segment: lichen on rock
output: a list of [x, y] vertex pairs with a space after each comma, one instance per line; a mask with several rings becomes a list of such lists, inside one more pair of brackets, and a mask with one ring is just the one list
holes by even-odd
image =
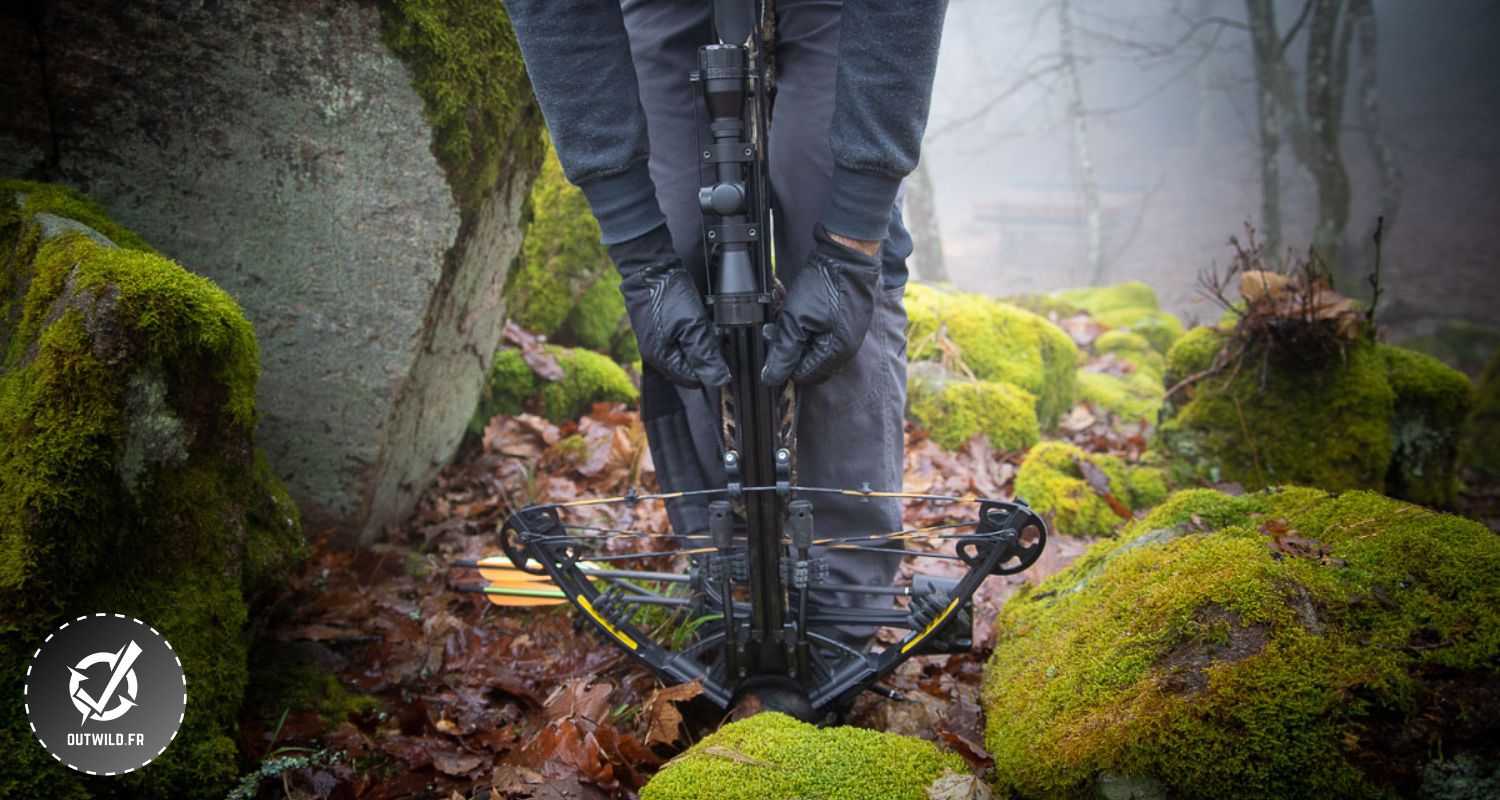
[[907, 285], [906, 304], [910, 322], [908, 337], [911, 361], [958, 359], [980, 380], [1012, 384], [1036, 396], [1036, 416], [1043, 429], [1051, 429], [1076, 400], [1078, 351], [1070, 337], [1051, 322], [1031, 312], [975, 293], [947, 290], [916, 283]]
[[849, 727], [818, 728], [780, 713], [767, 712], [726, 725], [671, 761], [641, 790], [641, 800], [801, 800], [815, 797], [830, 800], [928, 800], [927, 788], [946, 771], [968, 772], [962, 758], [921, 739]]
[[1046, 441], [1029, 451], [1016, 477], [1015, 493], [1037, 511], [1050, 517], [1059, 531], [1076, 536], [1104, 536], [1118, 528], [1133, 511], [1153, 506], [1167, 496], [1165, 477], [1161, 470], [1151, 466], [1127, 464], [1115, 456], [1104, 454], [1090, 454], [1073, 445], [1056, 441]]
[[1234, 497], [1202, 489], [1179, 492], [1116, 538], [1100, 541], [1068, 569], [1010, 599], [997, 620], [998, 641], [986, 669], [983, 701], [988, 713], [987, 741], [1000, 791], [1030, 797], [1091, 797], [1102, 774], [1156, 781], [1174, 798], [1220, 797], [1227, 786], [1244, 797], [1365, 797], [1414, 792], [1426, 760], [1473, 752], [1493, 762], [1500, 726], [1493, 712], [1500, 644], [1500, 539], [1479, 524], [1361, 491], [1332, 495], [1310, 488], [1289, 488]]
[[[0, 742], [15, 758], [0, 768], [0, 796], [72, 796], [88, 790], [83, 777], [56, 764], [28, 739], [18, 682], [31, 651], [61, 620], [101, 610], [137, 616], [163, 632], [179, 654], [193, 695], [181, 731], [167, 753], [121, 782], [139, 795], [157, 797], [220, 797], [237, 772], [236, 720], [244, 689], [249, 596], [268, 591], [302, 550], [298, 512], [253, 446], [258, 355], [254, 334], [234, 300], [211, 283], [158, 255], [108, 220], [89, 201], [64, 189], [0, 181], [0, 251], [3, 255], [5, 353], [0, 376], [0, 625]], [[44, 226], [35, 219], [45, 213], [77, 224]]]
[[1034, 395], [1009, 383], [956, 378], [935, 362], [915, 362], [908, 369], [908, 416], [919, 426], [928, 432], [934, 441], [946, 449], [955, 450], [976, 435], [984, 435], [993, 447], [1003, 452], [1018, 452], [1035, 444], [1041, 437], [1036, 415]]

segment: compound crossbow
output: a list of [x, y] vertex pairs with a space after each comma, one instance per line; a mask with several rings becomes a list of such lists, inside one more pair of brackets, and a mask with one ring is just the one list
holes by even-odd
[[[851, 701], [914, 654], [965, 651], [972, 645], [972, 596], [987, 576], [1018, 573], [1035, 563], [1046, 543], [1046, 523], [1021, 501], [799, 485], [796, 481], [796, 387], [765, 386], [759, 378], [765, 351], [762, 329], [774, 313], [765, 158], [769, 92], [762, 3], [745, 0], [714, 0], [716, 42], [700, 48], [692, 80], [712, 139], [699, 147], [709, 303], [733, 378], [716, 399], [722, 418], [721, 459], [728, 479], [723, 488], [647, 493], [530, 506], [513, 513], [502, 525], [499, 539], [506, 557], [460, 563], [498, 582], [478, 590], [531, 603], [571, 601], [587, 625], [668, 683], [700, 681], [704, 696], [725, 708], [760, 685], [792, 686], [806, 715], [838, 708]], [[948, 522], [925, 527], [855, 536], [819, 537], [814, 520], [817, 500], [832, 495], [952, 504]], [[916, 576], [895, 586], [862, 586], [831, 582], [826, 559], [838, 550], [869, 550], [960, 563], [963, 577]], [[610, 504], [664, 503], [691, 499], [709, 504], [707, 531], [660, 533], [589, 524], [588, 510]], [[878, 652], [846, 642], [848, 626], [904, 629], [899, 642]], [[828, 600], [836, 593], [889, 597], [903, 608], [840, 607]], [[628, 542], [665, 537], [674, 543], [665, 551], [638, 552]], [[911, 540], [953, 541], [953, 548], [906, 550]]]

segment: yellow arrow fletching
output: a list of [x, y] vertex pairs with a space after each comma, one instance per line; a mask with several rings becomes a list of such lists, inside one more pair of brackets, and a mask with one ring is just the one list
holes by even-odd
[[503, 607], [548, 607], [566, 603], [566, 599], [528, 597], [485, 593], [486, 599], [492, 604]]

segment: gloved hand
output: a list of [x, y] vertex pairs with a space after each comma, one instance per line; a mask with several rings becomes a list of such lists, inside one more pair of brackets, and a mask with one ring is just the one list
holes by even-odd
[[820, 383], [838, 372], [859, 351], [872, 319], [875, 295], [880, 275], [880, 258], [851, 248], [832, 239], [821, 224], [814, 228], [815, 247], [812, 256], [801, 268], [788, 293], [788, 298], [781, 312], [767, 328], [769, 345], [761, 380], [770, 385], [784, 384], [789, 378], [804, 386]]
[[673, 248], [667, 226], [663, 225], [635, 239], [609, 246], [609, 254], [622, 278], [621, 290], [643, 359], [674, 383], [690, 388], [706, 385], [715, 388], [726, 385], [730, 378], [728, 367], [697, 287]]

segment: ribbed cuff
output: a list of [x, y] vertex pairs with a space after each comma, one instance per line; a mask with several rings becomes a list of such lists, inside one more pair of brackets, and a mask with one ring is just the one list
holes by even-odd
[[665, 224], [666, 220], [657, 201], [654, 185], [645, 160], [630, 166], [625, 172], [593, 180], [580, 186], [601, 228], [603, 244], [609, 245], [633, 239]]
[[863, 241], [883, 241], [888, 235], [892, 207], [901, 184], [901, 179], [856, 171], [836, 164], [833, 173], [829, 203], [823, 222], [828, 230], [852, 239]]

